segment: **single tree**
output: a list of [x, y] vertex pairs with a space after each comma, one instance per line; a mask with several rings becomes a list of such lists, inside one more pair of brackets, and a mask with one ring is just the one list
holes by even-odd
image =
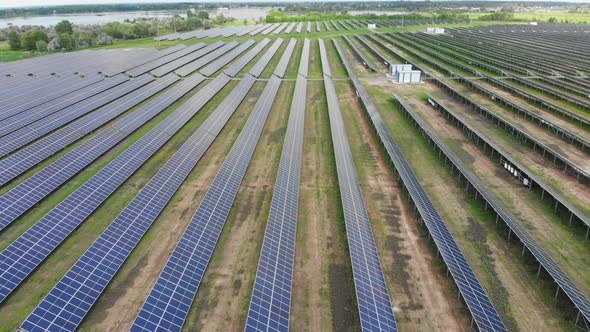
[[46, 52], [48, 49], [48, 43], [42, 40], [38, 40], [36, 43], [36, 47], [37, 51], [42, 52]]
[[68, 33], [69, 34], [73, 33], [73, 31], [72, 24], [67, 20], [63, 20], [57, 24], [54, 29], [57, 34], [60, 35], [64, 33]]
[[36, 43], [41, 40], [47, 43], [49, 41], [46, 33], [42, 31], [28, 31], [23, 34], [21, 43], [23, 48], [30, 51], [38, 49], [37, 48]]
[[69, 34], [65, 33], [63, 33], [59, 35], [59, 44], [61, 45], [62, 49], [68, 50], [72, 50], [74, 47], [74, 41], [73, 37]]
[[10, 31], [8, 34], [9, 45], [11, 50], [19, 50], [21, 47], [21, 39], [19, 34], [15, 31]]
[[209, 13], [206, 11], [199, 11], [197, 15], [198, 17], [199, 18], [203, 20], [208, 19], [209, 19]]

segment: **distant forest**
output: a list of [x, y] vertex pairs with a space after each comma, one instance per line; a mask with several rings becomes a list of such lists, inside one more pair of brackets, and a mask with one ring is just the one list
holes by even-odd
[[267, 2], [245, 3], [200, 3], [196, 2], [160, 3], [99, 4], [93, 5], [70, 5], [14, 8], [0, 9], [0, 18], [27, 16], [51, 15], [55, 12], [60, 14], [111, 12], [162, 10], [185, 10], [190, 7], [195, 7], [201, 9], [212, 9], [222, 6], [254, 6], [258, 7], [265, 6], [284, 6], [287, 12], [344, 12], [352, 10], [391, 10], [420, 11], [439, 10], [464, 7], [477, 7], [481, 8], [507, 6], [521, 6], [525, 7], [536, 6], [567, 6], [572, 4], [556, 2], [546, 2], [474, 1], [386, 1], [382, 2], [321, 2], [315, 3], [307, 2], [303, 3]]

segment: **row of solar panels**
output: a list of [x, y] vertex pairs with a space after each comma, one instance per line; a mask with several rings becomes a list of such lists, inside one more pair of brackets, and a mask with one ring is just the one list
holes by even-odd
[[319, 44], [325, 90], [327, 99], [329, 118], [337, 170], [338, 180], [350, 255], [361, 326], [364, 331], [397, 331], [397, 327], [390, 298], [373, 235], [364, 200], [356, 172], [339, 104], [338, 97], [332, 77], [324, 42], [320, 39]]
[[[572, 301], [584, 316], [587, 322], [588, 306], [588, 301], [575, 287], [563, 273], [557, 271], [553, 265], [551, 260], [547, 261], [548, 256], [542, 255], [539, 261], [552, 276], [553, 276], [560, 288], [564, 289]], [[558, 194], [533, 175], [527, 174], [530, 180], [539, 185], [545, 193], [551, 196], [557, 201], [567, 208], [570, 212], [583, 222], [587, 224], [587, 218], [581, 213], [574, 208]], [[512, 165], [517, 165], [522, 172], [526, 170], [507, 155], [503, 153], [492, 143], [487, 140], [473, 129], [463, 122], [463, 126], [465, 126], [477, 136], [500, 154], [503, 155], [505, 160], [509, 160]], [[523, 241], [535, 256], [539, 250], [542, 252], [542, 248], [537, 246], [533, 239], [529, 237]], [[438, 79], [434, 78], [436, 83], [444, 87], [457, 97], [463, 95], [451, 88], [445, 83]], [[509, 219], [507, 223], [512, 230], [513, 219]], [[411, 109], [409, 106], [404, 104], [404, 109]], [[444, 108], [449, 115], [453, 113], [449, 110]], [[440, 104], [434, 100], [435, 106]], [[528, 245], [534, 245], [532, 250]], [[362, 99], [363, 93], [359, 93]], [[353, 77], [353, 83], [356, 81]], [[453, 115], [455, 119], [457, 115]], [[564, 276], [567, 280], [563, 280]], [[518, 224], [513, 224], [517, 226]]]
[[[144, 74], [138, 78], [130, 79], [122, 75], [106, 79], [70, 94], [27, 110], [0, 121], [0, 150], [3, 156], [13, 152], [13, 154], [0, 161], [0, 184], [4, 184], [26, 171], [48, 157], [128, 110], [165, 87], [164, 82], [170, 84], [177, 79], [176, 75], [168, 74], [163, 79], [143, 87], [146, 83], [153, 81], [153, 77]], [[209, 65], [202, 70], [210, 74], [220, 69], [251, 45], [254, 41], [244, 43], [238, 52], [229, 53], [222, 57], [222, 51], [212, 55], [204, 52], [216, 49], [220, 44], [207, 46], [196, 52], [201, 54], [199, 66]], [[232, 76], [237, 74], [245, 60], [251, 59], [263, 49], [258, 46], [226, 70], [226, 74]], [[14, 219], [21, 213], [12, 213], [6, 216], [1, 228]], [[29, 199], [30, 203], [22, 206], [23, 211], [35, 204], [35, 200]], [[177, 65], [168, 63], [166, 71]], [[269, 42], [265, 40], [259, 45], [265, 45]], [[260, 76], [261, 69], [255, 73]], [[77, 121], [64, 127], [73, 120]], [[36, 140], [32, 145], [24, 146]]]
[[180, 44], [161, 51], [151, 48], [116, 49], [108, 50], [88, 50], [77, 52], [63, 53], [12, 62], [6, 64], [0, 68], [0, 78], [8, 75], [13, 76], [8, 78], [21, 78], [29, 75], [33, 75], [37, 77], [45, 77], [53, 74], [61, 76], [75, 75], [89, 76], [99, 73], [109, 76], [118, 74], [145, 63], [181, 50], [186, 47]]
[[155, 41], [174, 40], [187, 40], [193, 38], [213, 38], [235, 36], [239, 37], [248, 34], [252, 36], [259, 34], [264, 35], [286, 33], [284, 34], [305, 32], [307, 33], [327, 31], [333, 31], [361, 29], [367, 29], [369, 24], [374, 24], [378, 27], [385, 27], [405, 25], [440, 24], [450, 24], [459, 23], [462, 21], [446, 20], [397, 20], [375, 19], [368, 20], [362, 19], [346, 19], [344, 20], [329, 20], [310, 22], [294, 22], [272, 23], [253, 25], [246, 25], [216, 28], [205, 30], [198, 30], [182, 33], [174, 33], [162, 36], [155, 37]]
[[[218, 92], [231, 80], [229, 76], [221, 74], [157, 126], [126, 150], [50, 212], [0, 254], [0, 264], [5, 264], [0, 280], [2, 299], [19, 283], [18, 278], [23, 279], [35, 268], [31, 264], [37, 265], [119, 186]], [[41, 319], [33, 313], [24, 324], [29, 328], [74, 328], [92, 304], [91, 297], [97, 298], [101, 293], [96, 291], [108, 282], [107, 273], [114, 273], [111, 263], [123, 263], [124, 251], [120, 248], [129, 248], [129, 242], [121, 242], [119, 247], [97, 241], [56, 287], [52, 292], [59, 294], [59, 298], [48, 297], [37, 307], [36, 312], [41, 311], [43, 317], [50, 312], [56, 318], [50, 326], [50, 321]], [[132, 114], [122, 119], [83, 145], [57, 160], [69, 162], [68, 167], [80, 160], [77, 170], [70, 171], [54, 168], [59, 174], [45, 172], [46, 179], [36, 178], [50, 183], [60, 177], [65, 181], [64, 172], [72, 176], [91, 162], [88, 158], [90, 154], [96, 158], [125, 137], [122, 133], [130, 133], [185, 94], [205, 79], [200, 75], [196, 74], [176, 85]], [[214, 128], [222, 129], [223, 125], [220, 120], [212, 117], [202, 127], [199, 137], [188, 141], [184, 146], [156, 176], [167, 177], [167, 184], [182, 183], [182, 178], [176, 173], [171, 175], [170, 170], [189, 172], [192, 167], [185, 165], [192, 160], [196, 163], [208, 145], [203, 138], [214, 139]], [[228, 117], [233, 113], [231, 105], [238, 106], [241, 99], [236, 97], [247, 93], [256, 80], [253, 76], [247, 75], [238, 86], [218, 108], [219, 118]], [[78, 267], [86, 267], [85, 272], [91, 272], [95, 275], [78, 289], [74, 289], [72, 280], [80, 281]], [[155, 195], [154, 202], [167, 201], [162, 197], [171, 190], [149, 190], [147, 186], [141, 193]], [[101, 238], [112, 240], [113, 233], [119, 235], [122, 228], [108, 228]], [[21, 240], [30, 243], [34, 237], [35, 245], [22, 251]], [[99, 269], [98, 257], [106, 258], [104, 271]], [[146, 210], [142, 204], [141, 212], [155, 218], [154, 210]], [[141, 124], [130, 116], [136, 114], [144, 115]], [[118, 249], [109, 255], [103, 255], [105, 248]], [[130, 235], [119, 240], [126, 241], [140, 240]], [[270, 57], [261, 57], [259, 63], [269, 64]], [[131, 205], [125, 211], [139, 213], [135, 206]], [[159, 178], [149, 184], [162, 185], [163, 181]], [[144, 196], [138, 196], [135, 201], [145, 204]], [[252, 60], [256, 54], [250, 53], [243, 56]], [[66, 304], [62, 299], [70, 295], [71, 301]], [[173, 163], [173, 159], [179, 163], [182, 158], [183, 167]], [[117, 220], [129, 217], [123, 212]], [[101, 255], [94, 254], [91, 248], [96, 248]], [[237, 60], [243, 67], [249, 62]], [[113, 225], [123, 222], [127, 225], [130, 219], [125, 219]], [[184, 85], [181, 93], [175, 89]], [[133, 235], [137, 234], [131, 229], [126, 229]], [[17, 260], [15, 254], [24, 254]], [[54, 230], [49, 232], [42, 232], [38, 230]], [[274, 55], [276, 49], [268, 51]], [[146, 215], [141, 219], [146, 223]], [[190, 147], [191, 153], [186, 152]], [[196, 141], [199, 148], [195, 148]]]
[[368, 115], [380, 141], [399, 175], [402, 182], [432, 237], [437, 247], [469, 309], [479, 330], [484, 331], [499, 331], [506, 330], [502, 321], [480, 283], [458, 247], [450, 232], [421, 185], [378, 112], [369, 95], [356, 76], [350, 63], [345, 55], [339, 42], [334, 40], [335, 46], [356, 90], [364, 109]]
[[[536, 138], [515, 127], [515, 126], [503, 118], [502, 122], [510, 126], [512, 132], [517, 131], [521, 137], [523, 137], [532, 142], [537, 146], [542, 147], [543, 151], [549, 153], [567, 167], [578, 178], [583, 178], [586, 182], [590, 180], [590, 174], [585, 169], [583, 164], [580, 164], [580, 161], [574, 161], [566, 156], [561, 152], [542, 142]], [[434, 52], [427, 50], [420, 46], [413, 45], [421, 51], [429, 55], [447, 63], [458, 66], [462, 66], [461, 64], [457, 64], [453, 61]], [[497, 83], [501, 80], [482, 74], [487, 80], [493, 83]], [[506, 82], [502, 82], [500, 85], [505, 86]], [[480, 105], [479, 109], [484, 109]], [[495, 116], [499, 119], [501, 118]]]
[[[590, 302], [569, 278], [560, 268], [558, 264], [544, 250], [534, 239], [517, 219], [482, 182], [473, 171], [471, 171], [433, 131], [423, 119], [408, 105], [400, 98], [400, 97], [394, 96], [400, 105], [402, 110], [406, 112], [417, 125], [427, 138], [434, 143], [434, 144], [471, 185], [500, 218], [520, 240], [549, 274], [557, 284], [565, 293], [582, 315], [587, 325], [590, 321]], [[441, 106], [440, 102], [434, 101], [438, 108], [449, 112], [449, 110]], [[470, 131], [482, 138], [480, 134], [472, 128], [469, 128]], [[456, 120], [461, 121], [456, 115], [453, 115]]]
[[[158, 98], [145, 105], [140, 109], [117, 122], [110, 128], [102, 132], [83, 145], [71, 151], [51, 164], [46, 168], [0, 197], [2, 213], [2, 228], [6, 227], [35, 204], [89, 164], [132, 132], [123, 130], [131, 126], [136, 128], [147, 121], [204, 80], [201, 75], [194, 75], [189, 79], [185, 80], [173, 89], [166, 92]], [[140, 102], [150, 97], [178, 79], [177, 75], [170, 75], [130, 94], [126, 95], [96, 112], [70, 124], [53, 133], [40, 144], [36, 143], [3, 160], [6, 171], [2, 173], [7, 177], [13, 178], [24, 171], [18, 167], [29, 168], [78, 139], [96, 129], [117, 115], [121, 114]], [[112, 162], [113, 167], [124, 165], [130, 167], [124, 178], [120, 176], [117, 180], [119, 185], [140, 165], [140, 161], [134, 162], [132, 157], [139, 158], [143, 157], [141, 164], [146, 160], [148, 155], [138, 156], [140, 147], [120, 157], [121, 162]], [[225, 74], [207, 86], [216, 89], [220, 89], [230, 80]], [[134, 147], [143, 142], [148, 145], [144, 149], [154, 152], [155, 143], [141, 140]], [[75, 193], [62, 203], [67, 210], [68, 200], [72, 199], [73, 206], [77, 206]], [[166, 129], [162, 129], [161, 139], [168, 137]], [[210, 91], [203, 91], [206, 95], [205, 101], [212, 97]], [[137, 119], [137, 113], [141, 118], [141, 123], [130, 123]], [[10, 286], [2, 285], [4, 291], [10, 291]], [[53, 221], [50, 213], [46, 218], [49, 223]], [[68, 221], [74, 224], [77, 222], [75, 218]], [[89, 206], [84, 206], [88, 215]], [[10, 278], [12, 285], [17, 280]], [[170, 125], [177, 126], [178, 120]], [[99, 198], [92, 203], [99, 204]], [[76, 216], [83, 219], [83, 213]], [[108, 171], [104, 176], [110, 178]], [[125, 170], [122, 166], [119, 171]], [[58, 208], [55, 213], [59, 215]], [[103, 201], [107, 196], [102, 197]]]
[[[303, 142], [303, 135], [307, 89], [307, 79], [308, 61], [303, 60], [309, 58], [310, 41], [305, 39], [294, 93], [278, 171], [276, 179], [265, 233], [247, 318], [246, 331], [284, 331], [289, 329], [290, 307], [295, 251], [295, 237], [297, 225], [300, 176]], [[278, 65], [276, 70], [284, 73], [283, 66]], [[293, 48], [296, 41], [292, 38]]]

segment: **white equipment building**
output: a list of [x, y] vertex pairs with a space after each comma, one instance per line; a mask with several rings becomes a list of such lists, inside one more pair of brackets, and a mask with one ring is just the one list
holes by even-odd
[[427, 27], [426, 32], [432, 34], [443, 34], [445, 33], [445, 29], [444, 28], [432, 27]]
[[389, 75], [393, 77], [393, 82], [400, 84], [416, 84], [422, 82], [422, 72], [419, 70], [413, 70], [411, 64], [394, 64], [390, 66]]
[[376, 29], [376, 24], [372, 23], [369, 23], [367, 27], [369, 29]]

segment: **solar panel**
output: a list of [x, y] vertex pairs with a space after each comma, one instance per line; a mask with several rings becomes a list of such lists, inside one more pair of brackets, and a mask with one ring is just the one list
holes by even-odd
[[158, 77], [163, 76], [191, 62], [196, 60], [226, 44], [220, 41], [214, 43], [207, 46], [206, 47], [188, 55], [182, 57], [167, 64], [153, 70], [152, 74]]
[[362, 331], [398, 331], [387, 287], [374, 240], [371, 226], [356, 172], [344, 124], [334, 83], [329, 75], [329, 63], [324, 62], [327, 58], [323, 41], [319, 39], [321, 56], [328, 107], [329, 117], [339, 185], [347, 237], [351, 259], [355, 289]]
[[7, 91], [8, 95], [1, 100], [0, 113], [0, 120], [2, 120], [41, 105], [54, 101], [58, 98], [74, 93], [83, 88], [94, 84], [104, 79], [98, 75], [92, 75], [91, 77], [83, 78], [73, 76], [65, 78], [33, 79], [31, 81], [40, 83], [38, 84], [28, 84], [20, 86], [18, 91]]
[[292, 22], [292, 24], [291, 22], [287, 28], [286, 27], [285, 33], [289, 34], [290, 33], [292, 32], [295, 27], [296, 23], [297, 22]]
[[179, 58], [194, 52], [207, 46], [207, 44], [203, 43], [197, 43], [176, 52], [167, 55], [132, 69], [127, 72], [130, 76], [135, 77], [141, 75]]
[[126, 180], [142, 165], [209, 101], [216, 94], [230, 81], [229, 77], [222, 74], [208, 84], [178, 109], [169, 117], [118, 156], [48, 213], [0, 253], [0, 302], [2, 302], [39, 264]]
[[[307, 78], [308, 74], [309, 60], [309, 56], [307, 57], [301, 57], [301, 60], [300, 65], [298, 70], [298, 74], [302, 75], [302, 76]], [[309, 54], [310, 52], [310, 40], [307, 38], [305, 38], [302, 50], [302, 54]]]
[[282, 24], [275, 30], [274, 30], [273, 34], [277, 35], [283, 31], [287, 26], [288, 23], [284, 23]]
[[287, 68], [296, 44], [296, 39], [292, 38], [291, 38], [277, 66], [275, 69], [274, 74], [275, 75], [281, 78], [284, 78]]
[[297, 33], [301, 33], [302, 31], [303, 26], [303, 22], [300, 22], [297, 26], [296, 31]]
[[430, 199], [417, 179], [410, 166], [402, 153], [368, 94], [356, 76], [352, 67], [342, 51], [338, 41], [333, 41], [359, 96], [380, 140], [416, 207], [434, 241], [454, 280], [465, 300], [480, 331], [506, 331], [504, 325], [483, 288], [476, 277], [453, 238], [446, 225], [434, 207]]
[[182, 76], [186, 76], [215, 60], [219, 57], [228, 52], [240, 44], [237, 41], [233, 41], [201, 57], [195, 61], [187, 64], [176, 70], [176, 73]]
[[331, 29], [328, 24], [328, 21], [323, 21], [325, 28], [326, 31], [331, 31]]
[[[298, 75], [294, 93], [278, 171], [273, 192], [272, 200], [254, 285], [245, 330], [250, 331], [274, 331], [288, 330], [295, 247], [295, 238], [297, 223], [299, 188], [306, 98], [307, 80], [304, 76]], [[306, 52], [302, 52], [301, 58], [309, 58], [309, 47]]]
[[311, 33], [312, 27], [311, 22], [307, 22], [307, 27], [306, 29], [307, 33]]
[[129, 93], [154, 80], [151, 76], [146, 75], [129, 81], [87, 99], [79, 103], [63, 109], [27, 126], [13, 132], [0, 138], [0, 156], [4, 156], [68, 123], [84, 115]]
[[180, 331], [185, 320], [215, 246], [255, 149], [267, 117], [271, 109], [281, 81], [278, 77], [274, 76], [268, 81], [266, 86], [240, 134], [191, 220], [189, 224], [142, 307], [132, 326], [131, 331], [153, 331], [157, 330]]
[[275, 29], [279, 26], [279, 23], [274, 23], [276, 24], [271, 24], [268, 28], [260, 32], [262, 35], [266, 35], [273, 31]]
[[265, 38], [243, 56], [237, 60], [224, 71], [225, 74], [229, 76], [234, 77], [251, 61], [270, 43], [270, 39]]
[[271, 46], [254, 66], [250, 69], [249, 73], [255, 77], [259, 77], [262, 73], [283, 42], [283, 38], [277, 38]]
[[[205, 79], [200, 75], [195, 75], [182, 81], [130, 114], [117, 121], [111, 126], [102, 131], [92, 138], [70, 151], [18, 185], [0, 197], [0, 231], [72, 177], [139, 128], [183, 96]], [[36, 153], [27, 155], [13, 162], [2, 174], [1, 181], [5, 183], [39, 162], [50, 154], [41, 149]]]
[[200, 70], [201, 74], [208, 76], [212, 75], [230, 62], [244, 52], [254, 44], [255, 44], [255, 40], [250, 39], [239, 46], [216, 60]]
[[77, 103], [129, 80], [125, 75], [120, 75], [112, 78], [105, 79], [74, 92], [51, 101], [29, 109], [25, 112], [0, 121], [0, 137], [19, 129], [47, 116]]
[[215, 139], [225, 124], [241, 103], [256, 81], [254, 77], [247, 75], [189, 138], [135, 197], [49, 293], [22, 324], [21, 328], [28, 331], [39, 329], [47, 330], [62, 329], [73, 331], [80, 323], [146, 232]]

